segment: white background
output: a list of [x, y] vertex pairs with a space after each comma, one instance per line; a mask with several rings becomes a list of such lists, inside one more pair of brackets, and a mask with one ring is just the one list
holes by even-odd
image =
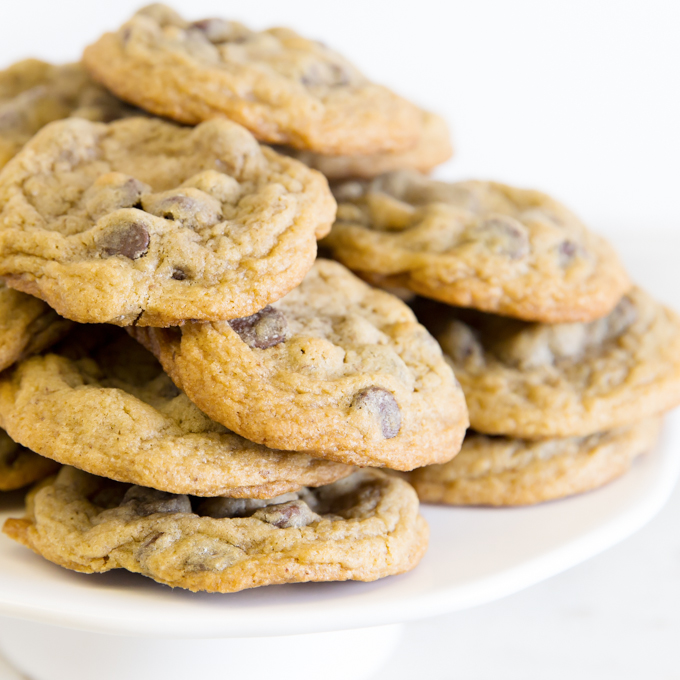
[[[469, 0], [465, 2], [349, 0], [340, 2], [252, 0], [246, 3], [176, 0], [173, 6], [190, 17], [227, 15], [257, 27], [287, 24], [340, 50], [376, 80], [444, 115], [453, 127], [457, 156], [437, 172], [442, 178], [492, 178], [548, 191], [565, 202], [590, 224], [613, 240], [633, 270], [656, 271], [641, 282], [652, 292], [680, 308], [678, 263], [680, 223], [680, 1], [576, 0], [558, 3], [545, 0]], [[458, 678], [465, 680], [560, 680], [577, 676], [582, 680], [680, 679], [680, 664], [674, 651], [680, 636], [680, 494], [648, 528], [611, 551], [563, 575], [510, 598], [471, 611], [409, 626], [405, 643], [379, 680]], [[138, 5], [136, 1], [55, 0], [0, 0], [0, 65], [29, 55], [57, 61], [77, 59], [83, 46], [107, 28], [117, 27]]]
[[[255, 27], [287, 24], [344, 52], [371, 77], [447, 117], [453, 129], [459, 155], [441, 171], [448, 178], [492, 178], [545, 190], [561, 199], [590, 223], [614, 232], [622, 228], [652, 228], [680, 224], [680, 3], [676, 0], [453, 0], [419, 0], [415, 2], [376, 0], [252, 0], [238, 3], [210, 0], [174, 0], [174, 6], [189, 17], [230, 15]], [[96, 39], [101, 32], [118, 26], [139, 4], [138, 0], [0, 0], [0, 64], [31, 55], [53, 60], [77, 60], [83, 46]]]

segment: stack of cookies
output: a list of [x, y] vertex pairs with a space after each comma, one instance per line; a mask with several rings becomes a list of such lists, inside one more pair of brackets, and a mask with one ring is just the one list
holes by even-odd
[[360, 280], [338, 262], [316, 259], [318, 239], [329, 233], [337, 208], [326, 177], [309, 165], [372, 163], [377, 168], [412, 166], [425, 170], [450, 154], [443, 121], [370, 81], [330, 49], [283, 29], [256, 33], [237, 23], [216, 19], [188, 23], [167, 7], [155, 5], [140, 11], [116, 33], [104, 36], [87, 50], [82, 64], [57, 67], [34, 61], [20, 62], [1, 75], [4, 165], [0, 178], [1, 347], [0, 424], [4, 429], [5, 488], [23, 486], [62, 469], [28, 494], [26, 518], [7, 521], [4, 532], [57, 564], [86, 573], [122, 567], [176, 587], [227, 592], [264, 584], [315, 580], [374, 579], [412, 569], [425, 552], [428, 533], [412, 486], [375, 468], [402, 470], [450, 460], [459, 450], [469, 420], [463, 394], [438, 345], [403, 301]]
[[[614, 251], [563, 207], [542, 194], [485, 182], [440, 183], [423, 175], [452, 154], [446, 123], [370, 80], [338, 54], [285, 28], [255, 32], [236, 22], [213, 18], [190, 23], [163, 5], [151, 5], [86, 49], [81, 64], [56, 67], [29, 59], [0, 74], [0, 357], [0, 490], [40, 482], [28, 493], [25, 518], [7, 520], [3, 532], [54, 563], [85, 573], [124, 568], [172, 586], [226, 593], [270, 583], [378, 578], [412, 569], [425, 552], [428, 533], [417, 501], [498, 505], [535, 502], [593, 488], [620, 473], [654, 442], [660, 414], [680, 401], [680, 320], [631, 284]], [[317, 260], [317, 240], [331, 259]]]
[[626, 472], [634, 458], [652, 448], [658, 436], [661, 414], [680, 403], [680, 317], [631, 284], [611, 245], [591, 232], [565, 207], [544, 194], [490, 182], [472, 181], [446, 184], [409, 171], [388, 173], [370, 182], [346, 182], [336, 188], [339, 204], [336, 224], [324, 242], [335, 257], [372, 283], [392, 289], [409, 299], [419, 318], [437, 338], [465, 393], [471, 425], [460, 454], [448, 463], [423, 467], [407, 475], [422, 501], [461, 505], [519, 505], [554, 499], [595, 488]]

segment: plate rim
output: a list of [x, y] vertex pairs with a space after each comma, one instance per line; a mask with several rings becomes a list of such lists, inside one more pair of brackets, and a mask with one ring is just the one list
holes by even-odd
[[[212, 609], [207, 621], [197, 621], [193, 611], [190, 630], [183, 626], [178, 630], [177, 621], [162, 610], [149, 629], [153, 614], [140, 618], [138, 610], [125, 616], [107, 610], [96, 615], [78, 608], [76, 602], [72, 607], [56, 609], [48, 603], [41, 606], [7, 597], [8, 586], [3, 587], [0, 579], [0, 616], [113, 635], [176, 638], [197, 638], [264, 637], [334, 631], [403, 623], [462, 610], [503, 598], [547, 579], [591, 558], [627, 538], [652, 520], [668, 501], [680, 476], [680, 410], [666, 417], [658, 446], [651, 452], [652, 482], [615, 515], [553, 548], [508, 569], [490, 574], [465, 585], [454, 584], [404, 598], [390, 596], [390, 583], [396, 579], [413, 576], [407, 574], [374, 582], [383, 592], [379, 602], [368, 607], [360, 602], [362, 595], [348, 590], [348, 597], [336, 598], [330, 605], [330, 615], [310, 616], [305, 611], [311, 606], [305, 603], [302, 615], [284, 611], [266, 612], [259, 621], [259, 610], [244, 617], [242, 610], [236, 620], [226, 607], [218, 617]], [[480, 511], [496, 513], [511, 512], [516, 509], [486, 508]], [[449, 510], [444, 506], [433, 506], [424, 510], [443, 513]], [[634, 465], [627, 475], [643, 474]], [[228, 593], [208, 596], [229, 598]], [[338, 600], [351, 602], [338, 606]], [[552, 506], [569, 500], [548, 503]], [[541, 512], [540, 505], [531, 507]], [[246, 592], [264, 591], [260, 588]]]

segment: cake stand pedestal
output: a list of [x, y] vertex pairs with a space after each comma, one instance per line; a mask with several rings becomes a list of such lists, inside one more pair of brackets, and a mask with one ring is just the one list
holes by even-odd
[[396, 649], [403, 630], [403, 624], [292, 636], [207, 639], [165, 639], [109, 635], [70, 629], [27, 621], [5, 619], [0, 622], [0, 649], [4, 658], [32, 680], [184, 680], [201, 677], [298, 680], [311, 672], [320, 674], [323, 680], [370, 680], [387, 661]]

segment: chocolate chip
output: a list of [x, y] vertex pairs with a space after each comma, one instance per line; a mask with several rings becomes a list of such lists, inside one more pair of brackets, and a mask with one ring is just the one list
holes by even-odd
[[294, 527], [299, 528], [321, 519], [320, 516], [313, 512], [305, 502], [301, 500], [296, 500], [285, 503], [268, 506], [257, 511], [253, 514], [253, 518], [266, 522], [282, 529]]
[[141, 209], [142, 205], [142, 196], [150, 191], [150, 187], [137, 179], [120, 173], [109, 173], [100, 177], [86, 192], [83, 199], [86, 209], [92, 218], [96, 220], [117, 210], [127, 208]]
[[209, 41], [213, 44], [227, 42], [239, 37], [234, 35], [235, 31], [232, 22], [217, 18], [209, 18], [191, 23], [191, 28], [199, 30], [204, 34]]
[[366, 187], [361, 183], [357, 181], [351, 181], [332, 187], [333, 194], [338, 202], [345, 201], [355, 201], [361, 198], [364, 194]]
[[397, 436], [400, 430], [401, 424], [401, 415], [399, 406], [395, 398], [392, 393], [382, 388], [376, 387], [371, 387], [360, 391], [354, 398], [350, 408], [368, 411], [379, 423], [383, 437], [389, 439]]
[[92, 495], [88, 496], [88, 500], [94, 505], [104, 509], [111, 509], [119, 506], [124, 495], [125, 491], [121, 484], [97, 489]]
[[350, 85], [351, 75], [348, 69], [342, 65], [334, 64], [329, 65], [332, 78], [332, 87], [338, 87]]
[[577, 245], [570, 241], [565, 241], [560, 244], [559, 250], [561, 254], [568, 256], [573, 256], [577, 250]]
[[156, 532], [148, 537], [140, 544], [136, 551], [137, 558], [142, 562], [149, 558], [157, 550], [162, 549], [164, 543], [168, 544], [167, 541], [162, 541], [163, 537], [166, 536], [166, 532]]
[[197, 509], [197, 513], [201, 516], [207, 516], [217, 519], [250, 517], [255, 512], [270, 505], [275, 505], [285, 503], [292, 500], [297, 500], [297, 493], [289, 493], [270, 499], [245, 499], [222, 497], [208, 498], [201, 501]]
[[580, 246], [574, 242], [569, 240], [566, 240], [559, 244], [557, 249], [560, 263], [563, 266], [570, 264], [573, 260], [581, 251]]
[[146, 540], [140, 547], [140, 552], [144, 552], [153, 547], [156, 542], [166, 534], [163, 532], [158, 532]]
[[614, 309], [606, 319], [609, 337], [615, 337], [620, 335], [628, 329], [638, 318], [638, 311], [631, 299], [627, 296], [622, 298]]
[[127, 491], [121, 502], [121, 506], [132, 505], [136, 514], [143, 517], [158, 513], [191, 513], [192, 511], [190, 502], [187, 496], [173, 494], [144, 487], [136, 486], [132, 486]]
[[120, 199], [125, 201], [125, 205], [121, 205], [121, 207], [134, 207], [140, 209], [142, 208], [141, 199], [142, 194], [148, 191], [148, 186], [135, 178], [129, 178], [121, 187], [123, 195], [124, 196]]
[[268, 305], [262, 310], [251, 316], [230, 320], [229, 325], [250, 348], [266, 349], [274, 346], [286, 340], [287, 322], [283, 313]]
[[472, 357], [479, 358], [483, 355], [483, 351], [473, 330], [467, 325], [457, 321], [453, 321], [449, 326], [446, 333], [446, 338], [442, 341], [445, 346], [445, 351], [447, 351], [456, 364], [463, 364]]
[[172, 279], [176, 280], [181, 281], [185, 280], [187, 277], [186, 273], [181, 269], [177, 268], [176, 267], [173, 271], [172, 275]]
[[488, 248], [494, 253], [506, 256], [514, 260], [526, 257], [530, 251], [529, 237], [526, 227], [518, 221], [506, 216], [488, 218], [478, 225], [474, 233], [475, 237], [483, 241]]
[[202, 501], [198, 508], [198, 515], [210, 517], [217, 519], [228, 518], [237, 518], [249, 516], [253, 512], [248, 506], [249, 499], [242, 499], [219, 497], [214, 498], [209, 498]]
[[106, 234], [100, 242], [100, 247], [103, 253], [109, 256], [120, 255], [129, 259], [134, 260], [142, 256], [147, 252], [150, 241], [149, 233], [145, 225], [137, 222], [123, 223], [117, 229]]
[[305, 86], [312, 87], [318, 86], [339, 87], [349, 85], [351, 81], [351, 72], [345, 65], [333, 63], [315, 62], [310, 65], [302, 76], [301, 81]]

